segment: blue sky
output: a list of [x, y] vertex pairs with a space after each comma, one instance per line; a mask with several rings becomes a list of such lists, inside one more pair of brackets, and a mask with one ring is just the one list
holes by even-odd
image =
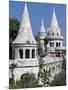
[[[29, 2], [27, 2], [28, 9], [31, 23], [32, 27], [33, 34], [36, 35], [39, 31], [42, 19], [43, 19], [46, 30], [47, 32], [48, 27], [49, 27], [52, 15], [53, 9], [54, 7], [55, 9], [57, 18], [59, 26], [61, 30], [61, 34], [63, 35], [64, 39], [64, 47], [66, 44], [66, 5], [62, 4], [55, 4], [41, 3], [37, 3], [33, 2], [35, 3]], [[10, 1], [9, 4], [9, 17], [11, 18], [15, 18], [19, 20], [20, 22], [22, 17], [24, 6], [25, 3], [20, 1]]]

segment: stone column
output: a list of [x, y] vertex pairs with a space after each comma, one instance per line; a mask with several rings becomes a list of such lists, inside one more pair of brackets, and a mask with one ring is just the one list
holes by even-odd
[[56, 44], [55, 46], [56, 42], [54, 40], [54, 47], [56, 47]]
[[24, 60], [26, 55], [25, 54], [25, 49], [23, 47], [23, 58]]
[[30, 49], [30, 58], [32, 58], [32, 49]]

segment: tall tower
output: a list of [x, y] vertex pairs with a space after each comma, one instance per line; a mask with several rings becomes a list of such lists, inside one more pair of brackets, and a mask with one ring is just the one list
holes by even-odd
[[40, 44], [44, 52], [45, 48], [45, 44], [44, 40], [46, 36], [46, 33], [43, 20], [42, 19], [40, 30], [39, 32]]
[[[61, 34], [60, 30], [57, 19], [55, 11], [55, 9], [53, 9], [53, 12], [50, 25], [48, 29], [47, 40], [48, 38], [48, 45], [47, 45], [49, 50], [50, 48], [52, 52], [52, 50], [61, 49], [63, 46], [63, 36]], [[59, 53], [59, 55], [60, 55], [60, 54]]]
[[37, 43], [33, 35], [31, 25], [28, 11], [26, 2], [25, 4], [24, 10], [23, 14], [22, 19], [18, 33], [18, 34], [15, 40], [13, 41], [12, 46], [12, 55], [14, 56], [12, 56], [15, 62], [16, 60], [17, 64], [17, 67], [19, 68], [16, 68], [14, 73], [15, 77], [15, 81], [16, 79], [19, 80], [20, 80], [21, 75], [28, 72], [29, 73], [34, 73], [37, 77], [39, 68], [38, 65], [37, 50]]

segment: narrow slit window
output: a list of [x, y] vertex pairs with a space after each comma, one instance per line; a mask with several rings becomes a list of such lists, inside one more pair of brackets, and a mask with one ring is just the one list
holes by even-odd
[[35, 50], [33, 48], [32, 53], [32, 58], [35, 58]]
[[23, 58], [23, 50], [21, 49], [19, 50], [20, 58]]

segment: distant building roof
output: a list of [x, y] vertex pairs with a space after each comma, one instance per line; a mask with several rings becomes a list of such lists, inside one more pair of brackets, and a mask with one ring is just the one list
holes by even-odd
[[41, 33], [44, 32], [42, 33], [46, 32], [43, 20], [42, 19], [40, 30], [39, 32]]

